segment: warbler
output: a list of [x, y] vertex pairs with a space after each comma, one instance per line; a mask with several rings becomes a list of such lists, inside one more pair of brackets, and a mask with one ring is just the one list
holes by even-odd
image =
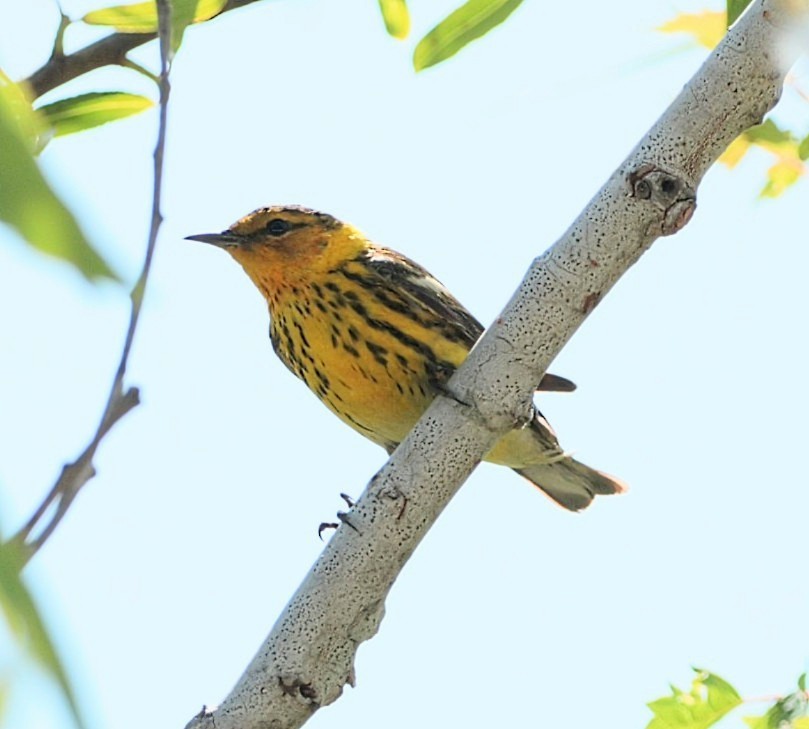
[[[271, 345], [281, 360], [331, 411], [358, 432], [391, 452], [406, 436], [484, 331], [482, 325], [424, 268], [396, 251], [377, 245], [356, 228], [322, 212], [294, 205], [259, 208], [220, 233], [193, 235], [187, 238], [223, 248], [239, 263], [266, 300], [269, 309]], [[563, 452], [550, 425], [538, 411], [528, 427], [506, 433], [485, 456], [485, 460], [513, 468], [566, 509], [577, 511], [588, 506], [596, 494], [619, 494], [626, 487], [619, 481], [581, 463]], [[539, 390], [573, 390], [573, 382], [547, 374], [539, 385]]]

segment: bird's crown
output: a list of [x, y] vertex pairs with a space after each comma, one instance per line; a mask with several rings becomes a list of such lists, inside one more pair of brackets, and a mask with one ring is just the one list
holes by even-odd
[[269, 234], [274, 237], [279, 237], [292, 230], [301, 228], [328, 229], [334, 229], [343, 226], [341, 222], [332, 216], [303, 206], [295, 205], [276, 205], [256, 209], [231, 225], [227, 232], [240, 236], [248, 236]]

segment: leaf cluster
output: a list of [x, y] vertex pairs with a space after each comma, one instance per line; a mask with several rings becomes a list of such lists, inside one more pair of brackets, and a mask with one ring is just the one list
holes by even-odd
[[[735, 140], [718, 160], [730, 169], [734, 167], [754, 148], [764, 152], [773, 160], [766, 173], [766, 181], [759, 194], [760, 198], [775, 198], [782, 194], [805, 174], [809, 157], [809, 132], [800, 133], [783, 128], [772, 118], [768, 118], [764, 123], [747, 130]], [[736, 22], [752, 0], [727, 0], [725, 11], [705, 10], [693, 13], [680, 13], [657, 29], [666, 33], [686, 33], [701, 47], [712, 49], [721, 41], [728, 27]], [[799, 94], [806, 100], [809, 95], [798, 90]], [[792, 86], [797, 86], [797, 80], [791, 79]]]
[[[723, 719], [729, 712], [745, 703], [752, 703], [752, 699], [745, 701], [731, 684], [708, 670], [694, 668], [696, 674], [688, 691], [671, 685], [671, 695], [652, 701], [648, 705], [654, 716], [645, 729], [707, 729]], [[798, 690], [788, 695], [770, 699], [772, 706], [762, 715], [742, 717], [745, 724], [752, 729], [809, 729], [809, 717], [807, 711], [809, 700], [806, 689], [806, 673], [798, 678]]]

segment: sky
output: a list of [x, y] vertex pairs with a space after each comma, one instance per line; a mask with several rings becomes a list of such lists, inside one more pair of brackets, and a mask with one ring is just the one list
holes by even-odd
[[[484, 324], [494, 320], [534, 257], [554, 242], [695, 71], [706, 52], [653, 29], [693, 3], [633, 0], [582, 5], [527, 0], [505, 24], [443, 65], [415, 75], [410, 62], [414, 42], [454, 7], [453, 2], [412, 2], [413, 38], [401, 43], [386, 35], [375, 2], [276, 1], [251, 6], [189, 31], [173, 70], [161, 235], [126, 382], [141, 389], [142, 403], [106, 438], [95, 459], [98, 473], [25, 574], [61, 650], [91, 728], [182, 727], [204, 704], [215, 705], [228, 693], [321, 549], [316, 527], [344, 507], [338, 493], [359, 494], [386, 456], [335, 418], [273, 357], [265, 305], [244, 274], [222, 251], [182, 240], [188, 234], [219, 231], [256, 206], [296, 202], [332, 213], [428, 267]], [[310, 719], [310, 727], [514, 726], [644, 727], [651, 716], [644, 704], [691, 680], [691, 666], [708, 667], [751, 697], [789, 692], [809, 661], [806, 525], [809, 485], [805, 464], [808, 354], [805, 341], [806, 181], [775, 201], [758, 201], [768, 159], [754, 153], [732, 172], [715, 166], [700, 187], [697, 213], [680, 235], [659, 240], [596, 309], [550, 368], [578, 383], [575, 394], [544, 394], [539, 404], [569, 452], [631, 485], [627, 495], [600, 499], [582, 515], [566, 514], [509, 470], [483, 464], [468, 480], [410, 560], [390, 594], [379, 634], [358, 650], [356, 687]], [[88, 283], [66, 265], [29, 251], [9, 229], [0, 227], [0, 525], [6, 534], [18, 528], [95, 429], [116, 366], [128, 315], [126, 286]], [[148, 230], [155, 112], [51, 142], [40, 160], [51, 182], [128, 284], [137, 276]], [[36, 0], [4, 9], [0, 32], [0, 67], [13, 78], [25, 77], [48, 57], [58, 15], [52, 2]], [[58, 694], [0, 633], [0, 680], [13, 682], [7, 727], [71, 727]], [[121, 69], [107, 69], [70, 84], [69, 92], [122, 89], [155, 95], [147, 79]], [[806, 105], [789, 89], [775, 115], [806, 134]], [[68, 51], [99, 34], [76, 27], [67, 32]], [[72, 18], [104, 3], [64, 0]], [[153, 43], [134, 56], [155, 69], [157, 50]]]

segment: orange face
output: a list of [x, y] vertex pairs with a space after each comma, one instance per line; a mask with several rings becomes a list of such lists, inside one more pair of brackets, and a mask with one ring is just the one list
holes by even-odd
[[190, 239], [211, 243], [225, 249], [238, 261], [255, 284], [268, 296], [293, 286], [297, 282], [311, 279], [313, 275], [327, 272], [343, 261], [351, 259], [368, 245], [366, 238], [355, 229], [329, 215], [298, 206], [275, 206], [257, 209], [239, 220], [222, 233], [190, 236]]

